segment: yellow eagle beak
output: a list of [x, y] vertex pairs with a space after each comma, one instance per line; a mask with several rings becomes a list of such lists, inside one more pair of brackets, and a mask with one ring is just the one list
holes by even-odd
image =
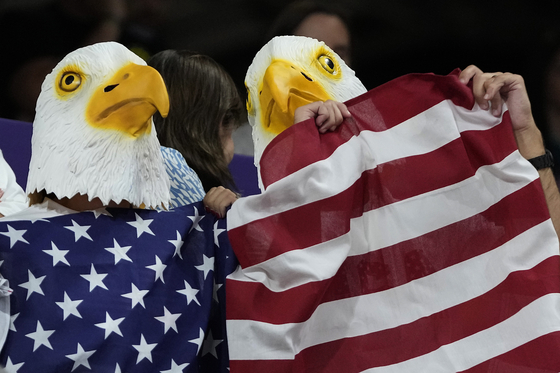
[[288, 61], [282, 60], [275, 60], [269, 66], [265, 72], [261, 89], [259, 91], [259, 101], [261, 109], [261, 123], [265, 129], [275, 134], [279, 134], [293, 124], [295, 110], [299, 107], [317, 101], [325, 101], [332, 98], [330, 96], [318, 82], [314, 80], [311, 76]]
[[122, 132], [132, 137], [137, 137], [145, 133], [151, 133], [151, 118], [157, 110], [165, 118], [169, 113], [169, 100], [167, 90], [162, 77], [154, 68], [130, 63], [119, 70], [101, 86], [95, 90], [88, 104], [86, 111], [86, 119], [90, 125], [97, 128], [115, 130]]

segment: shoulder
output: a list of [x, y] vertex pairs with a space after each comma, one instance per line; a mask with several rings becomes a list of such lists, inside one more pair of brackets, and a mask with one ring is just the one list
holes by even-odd
[[170, 180], [171, 189], [171, 203], [173, 208], [200, 201], [204, 198], [205, 193], [200, 179], [196, 172], [189, 166], [180, 152], [175, 149], [161, 146], [161, 149], [166, 168], [167, 174]]

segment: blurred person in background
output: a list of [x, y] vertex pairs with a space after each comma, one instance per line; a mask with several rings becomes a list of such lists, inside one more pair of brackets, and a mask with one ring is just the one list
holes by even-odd
[[351, 66], [351, 44], [350, 17], [344, 8], [333, 5], [329, 5], [319, 2], [307, 0], [291, 2], [276, 18], [267, 36], [266, 42], [275, 36], [286, 35], [306, 36], [322, 41], [333, 50], [345, 61], [347, 65]]
[[[350, 21], [350, 17], [346, 9], [333, 5], [328, 5], [321, 2], [306, 0], [293, 2], [286, 6], [275, 19], [263, 42], [263, 45], [275, 36], [286, 35], [306, 36], [322, 41], [339, 55], [345, 61], [347, 65], [351, 67], [352, 55]], [[234, 132], [233, 137], [235, 145], [236, 154], [254, 155], [254, 150], [251, 125], [245, 123]]]

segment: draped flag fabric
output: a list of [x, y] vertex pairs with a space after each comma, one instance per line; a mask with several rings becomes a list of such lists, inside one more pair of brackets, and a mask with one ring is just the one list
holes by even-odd
[[225, 333], [225, 291], [223, 287], [226, 275], [234, 270], [237, 263], [231, 251], [225, 230], [225, 220], [217, 220], [211, 215], [205, 215], [202, 202], [166, 212], [128, 209], [108, 209], [110, 216], [86, 212], [33, 221], [0, 221], [0, 270], [13, 290], [10, 300], [12, 321], [7, 339], [1, 353], [1, 372], [57, 372], [228, 372], [227, 343]]
[[352, 115], [335, 132], [320, 135], [312, 120], [291, 127], [273, 140], [264, 152], [260, 165], [265, 192], [236, 201], [228, 215], [228, 236], [241, 266], [227, 278], [227, 321], [231, 372], [392, 372], [560, 372], [560, 307], [559, 244], [549, 216], [537, 171], [517, 151], [507, 107], [499, 119], [475, 105], [471, 88], [459, 83], [457, 70], [446, 77], [430, 74], [408, 74], [346, 102]]

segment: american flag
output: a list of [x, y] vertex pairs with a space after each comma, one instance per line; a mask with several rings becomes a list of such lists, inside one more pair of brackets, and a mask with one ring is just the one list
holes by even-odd
[[233, 271], [237, 263], [231, 251], [225, 230], [225, 220], [217, 220], [211, 215], [205, 215], [202, 202], [165, 212], [129, 209], [107, 209], [109, 215], [85, 212], [32, 221], [18, 221], [0, 222], [0, 270], [12, 289], [10, 330], [1, 354], [2, 372], [150, 372], [228, 372], [227, 344], [225, 332], [225, 276]]
[[292, 127], [270, 142], [260, 162], [265, 193], [236, 201], [228, 215], [228, 235], [241, 267], [227, 278], [227, 321], [231, 372], [487, 372], [560, 372], [560, 298], [559, 243], [549, 216], [537, 171], [518, 153], [506, 106], [500, 119], [481, 109], [474, 102], [471, 88], [460, 84], [457, 70], [449, 75], [419, 74], [406, 75], [347, 102], [353, 116], [332, 133], [319, 135], [312, 120]]

